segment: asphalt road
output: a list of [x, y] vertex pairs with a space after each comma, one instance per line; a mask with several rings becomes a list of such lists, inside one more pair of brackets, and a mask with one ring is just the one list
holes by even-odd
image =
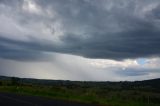
[[59, 100], [50, 99], [41, 97], [33, 96], [20, 95], [16, 94], [8, 93], [0, 93], [0, 106], [95, 106], [93, 105], [83, 104], [74, 102], [70, 102]]

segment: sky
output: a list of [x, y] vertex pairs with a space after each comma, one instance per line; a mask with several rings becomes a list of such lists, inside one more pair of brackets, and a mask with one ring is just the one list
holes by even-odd
[[160, 78], [160, 4], [160, 0], [0, 0], [0, 75], [22, 77], [28, 78], [51, 79], [87, 81], [130, 81]]

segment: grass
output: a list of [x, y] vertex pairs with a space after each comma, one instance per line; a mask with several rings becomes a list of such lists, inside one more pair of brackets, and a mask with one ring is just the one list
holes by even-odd
[[[77, 88], [73, 89], [64, 87], [40, 86], [0, 86], [0, 91], [3, 92], [10, 92], [19, 94], [30, 95], [40, 96], [45, 97], [57, 99], [61, 99], [63, 100], [80, 102], [85, 103], [94, 104], [108, 106], [160, 106], [160, 103], [156, 101], [154, 101], [154, 98], [160, 98], [160, 94], [156, 94], [149, 92], [142, 92], [130, 90], [114, 91], [108, 91], [106, 90], [103, 94], [102, 91], [100, 89], [96, 88]], [[148, 101], [148, 96], [150, 96], [151, 101]]]
[[[154, 88], [142, 87], [134, 89], [124, 87], [126, 88], [124, 89], [119, 86], [121, 85], [116, 86], [118, 85], [113, 86], [113, 84], [106, 86], [106, 84], [99, 86], [95, 85], [98, 83], [95, 83], [91, 86], [87, 85], [90, 83], [84, 84], [85, 83], [75, 82], [77, 83], [70, 82], [73, 84], [68, 85], [59, 84], [55, 85], [34, 84], [32, 83], [27, 84], [25, 83], [17, 83], [17, 79], [13, 79], [13, 81], [9, 80], [10, 81], [0, 81], [0, 92], [9, 92], [18, 94], [29, 95], [39, 96], [48, 98], [59, 99], [67, 101], [82, 102], [82, 103], [95, 104], [101, 106], [160, 106], [160, 93], [158, 88], [158, 90], [152, 89]], [[74, 84], [75, 84], [77, 85], [75, 86]]]

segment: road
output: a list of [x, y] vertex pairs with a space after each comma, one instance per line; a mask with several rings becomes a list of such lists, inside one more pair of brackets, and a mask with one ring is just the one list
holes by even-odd
[[83, 104], [74, 102], [70, 102], [59, 100], [50, 99], [41, 97], [24, 95], [21, 95], [9, 93], [0, 93], [0, 106], [92, 106], [94, 105]]

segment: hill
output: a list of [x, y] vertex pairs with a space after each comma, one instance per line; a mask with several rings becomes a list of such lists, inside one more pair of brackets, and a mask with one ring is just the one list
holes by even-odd
[[128, 81], [113, 82], [107, 81], [100, 82], [88, 81], [79, 81], [59, 80], [48, 80], [40, 79], [22, 78], [12, 77], [0, 76], [0, 92], [8, 92], [21, 94], [26, 95], [33, 95], [46, 97], [48, 98], [61, 99], [69, 101], [74, 101], [87, 103], [100, 105], [109, 106], [160, 106], [160, 79], [155, 79], [140, 81], [132, 81], [134, 82]]

